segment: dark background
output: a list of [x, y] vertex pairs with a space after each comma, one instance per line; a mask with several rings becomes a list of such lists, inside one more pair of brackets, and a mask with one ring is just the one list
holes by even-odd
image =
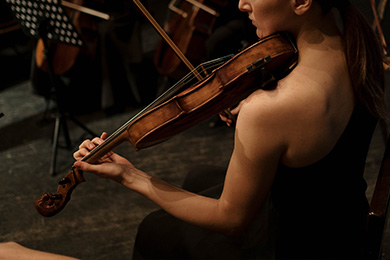
[[[55, 176], [50, 176], [49, 167], [52, 151], [51, 140], [53, 132], [53, 118], [47, 115], [45, 98], [35, 94], [30, 80], [33, 48], [36, 40], [28, 37], [20, 30], [0, 35], [0, 112], [5, 114], [0, 120], [0, 160], [1, 164], [0, 177], [0, 242], [15, 241], [28, 247], [72, 256], [84, 259], [131, 259], [132, 250], [137, 227], [144, 216], [157, 207], [149, 201], [111, 181], [85, 173], [87, 182], [80, 185], [74, 192], [68, 206], [59, 214], [50, 218], [44, 218], [37, 213], [34, 207], [34, 201], [45, 192], [55, 192], [58, 180], [66, 174], [73, 162], [72, 154], [81, 140], [88, 136], [82, 129], [69, 122], [72, 145], [70, 149], [59, 148]], [[224, 126], [210, 127], [215, 122], [213, 118], [159, 145], [137, 152], [127, 143], [118, 147], [116, 151], [129, 158], [136, 166], [149, 173], [177, 185], [181, 184], [188, 170], [196, 167], [201, 164], [226, 166], [228, 162], [232, 148], [233, 129]], [[99, 133], [103, 131], [113, 132], [134, 115], [139, 108], [129, 105], [117, 113], [110, 114], [98, 108], [90, 109], [86, 108], [84, 113], [79, 111], [77, 118], [93, 131]], [[367, 196], [371, 197], [384, 148], [383, 132], [377, 128], [366, 164], [366, 176], [368, 184]], [[148, 9], [162, 21], [166, 14], [167, 0], [149, 1]], [[154, 45], [157, 37], [151, 28], [143, 22], [141, 27], [144, 33], [144, 44]], [[366, 15], [372, 22], [372, 12], [368, 1], [353, 1]], [[383, 259], [389, 258], [390, 242], [389, 230], [386, 230]], [[383, 29], [387, 40], [390, 26], [386, 9]], [[5, 23], [10, 19], [5, 15], [0, 15], [0, 22]], [[5, 11], [6, 5], [0, 0], [0, 11]], [[83, 106], [71, 99], [67, 103]], [[65, 143], [61, 135], [60, 144]], [[85, 86], [88, 90], [92, 86]], [[77, 93], [72, 92], [75, 97]]]

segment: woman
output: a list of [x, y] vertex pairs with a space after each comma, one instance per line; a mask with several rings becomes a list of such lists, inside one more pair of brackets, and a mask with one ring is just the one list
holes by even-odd
[[[380, 52], [373, 33], [361, 14], [346, 0], [239, 0], [239, 10], [246, 12], [257, 30], [257, 36], [261, 38], [280, 31], [289, 31], [295, 38], [299, 53], [298, 64], [290, 74], [278, 81], [275, 88], [267, 90], [258, 89], [231, 112], [237, 116], [234, 147], [223, 185], [215, 187], [221, 194], [203, 195], [184, 190], [157, 179], [134, 167], [129, 161], [111, 152], [96, 164], [89, 164], [79, 160], [107, 137], [106, 132], [99, 138], [84, 141], [74, 156], [77, 161], [74, 166], [86, 172], [92, 172], [102, 177], [109, 178], [145, 196], [160, 206], [164, 211], [155, 213], [141, 225], [136, 243], [135, 256], [142, 258], [271, 258], [360, 258], [367, 206], [363, 176], [365, 159], [370, 141], [377, 119], [385, 117], [383, 94], [383, 68]], [[168, 227], [171, 234], [147, 232], [147, 225], [153, 225], [155, 219], [167, 222], [155, 224]], [[271, 253], [262, 250], [263, 241], [273, 244], [270, 233], [276, 221], [276, 241]], [[342, 22], [338, 23], [337, 15], [341, 16]], [[172, 243], [160, 244], [171, 239]], [[225, 118], [228, 124], [232, 122]]]
[[[223, 185], [222, 192], [214, 198], [197, 194], [172, 186], [141, 171], [119, 155], [111, 153], [95, 165], [80, 161], [75, 162], [76, 168], [112, 179], [152, 200], [170, 215], [160, 212], [151, 216], [141, 225], [136, 244], [135, 256], [143, 258], [258, 257], [272, 257], [266, 252], [258, 252], [264, 237], [258, 234], [247, 235], [254, 225], [264, 219], [276, 222], [276, 236], [275, 253], [277, 258], [355, 258], [360, 256], [368, 204], [365, 197], [364, 164], [370, 141], [377, 119], [385, 117], [383, 94], [383, 68], [381, 56], [375, 36], [362, 16], [348, 1], [310, 0], [239, 0], [240, 11], [247, 12], [257, 30], [257, 37], [262, 38], [280, 31], [290, 32], [295, 38], [299, 53], [299, 60], [295, 69], [287, 76], [279, 81], [274, 89], [255, 91], [232, 111], [237, 117], [234, 148]], [[102, 143], [107, 134], [103, 134], [100, 138], [84, 142], [74, 156], [78, 161], [98, 144]], [[264, 203], [273, 205], [277, 216], [271, 220], [257, 215]], [[170, 230], [148, 231], [156, 226], [168, 226]], [[272, 216], [273, 209], [268, 207], [266, 216]], [[262, 230], [272, 230], [273, 226], [265, 226]], [[249, 245], [247, 241], [255, 241], [259, 244]], [[342, 18], [338, 24], [338, 15]], [[189, 238], [196, 236], [202, 239]]]

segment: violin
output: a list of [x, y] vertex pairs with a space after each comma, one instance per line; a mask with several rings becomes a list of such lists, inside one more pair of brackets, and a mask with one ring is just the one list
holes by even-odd
[[[204, 61], [206, 54], [205, 42], [211, 34], [215, 23], [220, 14], [219, 13], [223, 7], [227, 6], [229, 0], [172, 0], [169, 5], [169, 8], [172, 12], [170, 19], [165, 26], [165, 30], [176, 44], [186, 56], [192, 64], [199, 64]], [[162, 40], [158, 46], [155, 55], [154, 64], [160, 74], [169, 76], [175, 79], [179, 79], [188, 72], [187, 68], [182, 64], [181, 60], [175, 54], [175, 53], [166, 42]]]
[[[298, 52], [293, 40], [288, 34], [279, 33], [260, 40], [256, 43], [232, 57], [224, 57], [201, 65], [164, 93], [157, 99], [137, 114], [107, 138], [104, 143], [98, 146], [81, 160], [93, 163], [115, 147], [126, 141], [130, 142], [134, 149], [138, 150], [158, 144], [222, 111], [238, 102], [260, 87], [267, 87], [268, 83], [280, 79], [292, 70], [297, 62]], [[46, 193], [36, 200], [35, 207], [40, 214], [47, 217], [55, 215], [62, 210], [70, 199], [72, 191], [81, 183], [85, 181], [82, 171], [73, 166], [66, 176], [59, 181], [56, 194]]]
[[381, 0], [379, 4], [379, 14], [377, 11], [375, 7], [375, 2], [374, 0], [370, 0], [370, 2], [374, 17], [374, 22], [375, 22], [373, 26], [374, 30], [376, 28], [378, 32], [379, 38], [382, 46], [382, 50], [385, 57], [388, 53], [388, 49], [387, 45], [382, 29], [381, 25], [381, 21], [383, 18], [385, 6], [387, 2], [387, 0]]
[[97, 34], [91, 33], [97, 31], [96, 26], [96, 21], [92, 18], [97, 17], [106, 20], [110, 19], [109, 15], [83, 6], [85, 0], [74, 0], [64, 1], [64, 0], [60, 2], [73, 25], [82, 38], [85, 45], [83, 49], [77, 45], [73, 45], [60, 42], [58, 43], [46, 43], [41, 39], [38, 40], [35, 52], [35, 61], [38, 68], [45, 72], [49, 71], [46, 51], [51, 51], [50, 56], [50, 60], [54, 75], [63, 75], [67, 72], [74, 66], [80, 55], [86, 56], [91, 63], [95, 56], [98, 42]]

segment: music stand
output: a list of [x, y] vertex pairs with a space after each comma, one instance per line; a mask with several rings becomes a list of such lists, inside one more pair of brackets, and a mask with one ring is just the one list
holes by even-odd
[[51, 86], [54, 90], [55, 94], [57, 113], [55, 120], [55, 124], [53, 136], [52, 155], [50, 166], [50, 174], [55, 175], [55, 168], [60, 130], [62, 126], [67, 147], [71, 148], [71, 143], [66, 120], [69, 119], [82, 129], [94, 136], [98, 136], [97, 135], [70, 115], [67, 115], [59, 95], [59, 90], [55, 80], [55, 76], [52, 62], [53, 44], [49, 43], [63, 43], [72, 45], [82, 47], [84, 44], [79, 34], [64, 11], [60, 2], [62, 0], [5, 0], [9, 6], [15, 18], [19, 23], [24, 33], [32, 38], [42, 39], [45, 49], [45, 58], [48, 68], [48, 73]]

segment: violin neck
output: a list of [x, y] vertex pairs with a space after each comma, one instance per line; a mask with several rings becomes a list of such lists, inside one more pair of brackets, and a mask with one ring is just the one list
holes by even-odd
[[[118, 129], [113, 133], [100, 145], [94, 148], [89, 154], [82, 158], [82, 160], [91, 163], [95, 162], [104, 155], [123, 142], [128, 139], [128, 135], [127, 130], [132, 123], [134, 121], [140, 116], [167, 101], [178, 92], [183, 90], [183, 88], [191, 86], [192, 82], [196, 82], [196, 76], [194, 76], [193, 70], [178, 82], [166, 91], [155, 100], [140, 111]], [[203, 63], [195, 68], [198, 74], [202, 74], [206, 77], [210, 72], [223, 64], [234, 55], [229, 55], [219, 58]]]
[[95, 162], [103, 156], [123, 142], [128, 139], [125, 125], [124, 125], [113, 134], [108, 137], [101, 145], [99, 145], [93, 149], [90, 153], [82, 158], [82, 161], [87, 161], [85, 162], [93, 163]]

